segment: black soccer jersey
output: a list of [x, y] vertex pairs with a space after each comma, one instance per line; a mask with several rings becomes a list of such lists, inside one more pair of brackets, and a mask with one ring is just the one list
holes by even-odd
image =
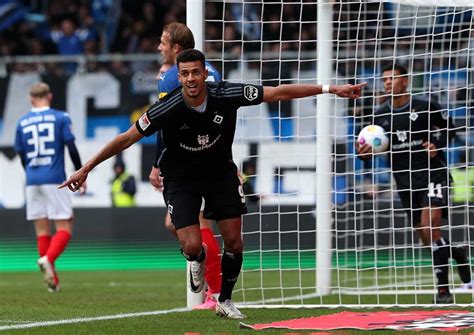
[[437, 102], [413, 97], [406, 105], [399, 108], [392, 108], [389, 100], [375, 113], [374, 123], [384, 128], [390, 138], [391, 150], [390, 159], [393, 173], [399, 189], [409, 189], [426, 188], [429, 181], [445, 179], [448, 175], [445, 153], [439, 150], [434, 158], [430, 158], [426, 149], [421, 145], [427, 141], [434, 143], [438, 149], [447, 148], [448, 138], [452, 138], [455, 134], [455, 129], [452, 120], [448, 115], [447, 110], [442, 108]]
[[182, 89], [178, 88], [163, 99], [150, 106], [146, 113], [135, 123], [139, 132], [146, 136], [150, 136], [158, 130], [162, 129], [162, 137], [166, 147], [163, 151], [159, 163], [160, 170], [163, 176], [173, 178], [183, 178], [205, 176], [223, 176], [237, 171], [233, 161], [231, 148], [233, 143], [236, 126], [237, 113], [238, 107], [259, 104], [263, 101], [263, 87], [254, 85], [221, 82], [217, 83], [206, 83], [208, 92], [206, 111], [200, 112], [187, 105], [183, 97]]

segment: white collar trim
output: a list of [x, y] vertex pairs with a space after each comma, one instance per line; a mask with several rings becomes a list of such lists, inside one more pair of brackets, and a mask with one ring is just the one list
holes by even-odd
[[50, 107], [48, 106], [44, 106], [46, 107], [34, 107], [30, 110], [33, 112], [43, 112], [50, 109]]

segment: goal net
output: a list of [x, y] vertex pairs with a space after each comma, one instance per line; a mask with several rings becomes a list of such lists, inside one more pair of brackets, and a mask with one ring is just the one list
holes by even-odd
[[[473, 108], [474, 17], [471, 1], [365, 1], [361, 0], [327, 1], [209, 1], [205, 3], [204, 49], [210, 62], [220, 70], [224, 80], [272, 85], [288, 83], [328, 83], [337, 84], [367, 82], [362, 99], [351, 101], [326, 95], [281, 103], [266, 104], [240, 109], [234, 148], [235, 159], [246, 177], [249, 213], [244, 216], [243, 236], [245, 249], [243, 269], [232, 299], [248, 305], [322, 306], [331, 305], [376, 306], [389, 305], [432, 305], [436, 287], [431, 248], [421, 244], [400, 201], [389, 163], [390, 152], [376, 155], [371, 161], [363, 162], [355, 156], [354, 142], [361, 127], [374, 123], [373, 115], [383, 102], [392, 98], [385, 93], [381, 78], [382, 67], [395, 61], [409, 69], [409, 91], [413, 97], [437, 100], [454, 121], [457, 134], [454, 140], [447, 141], [445, 153], [454, 181], [449, 190], [450, 201], [441, 231], [455, 245], [466, 246], [470, 257], [472, 248], [471, 210], [474, 199], [474, 173], [472, 149], [471, 115]], [[454, 304], [472, 304], [472, 291], [461, 286], [455, 261], [449, 268], [450, 288], [454, 295]]]

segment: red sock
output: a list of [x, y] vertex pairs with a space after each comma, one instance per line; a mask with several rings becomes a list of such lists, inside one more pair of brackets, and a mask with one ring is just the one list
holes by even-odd
[[208, 285], [209, 289], [212, 293], [220, 293], [221, 287], [221, 258], [219, 255], [219, 251], [220, 249], [218, 243], [213, 234], [212, 230], [208, 228], [201, 228], [201, 235], [203, 243], [205, 243], [207, 247], [206, 260], [206, 266], [205, 279]]
[[47, 235], [42, 235], [37, 237], [37, 245], [39, 256], [41, 257], [45, 256], [50, 245], [51, 240], [51, 236]]
[[66, 247], [68, 243], [71, 238], [71, 234], [67, 231], [63, 230], [60, 230], [56, 232], [56, 234], [52, 237], [51, 241], [50, 246], [48, 250], [46, 255], [47, 255], [49, 262], [54, 263], [54, 262], [64, 250]]

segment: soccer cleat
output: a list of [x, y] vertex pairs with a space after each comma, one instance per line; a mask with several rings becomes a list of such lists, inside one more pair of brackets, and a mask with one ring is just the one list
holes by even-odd
[[201, 292], [203, 288], [205, 283], [204, 279], [205, 267], [205, 260], [204, 258], [201, 262], [195, 261], [191, 261], [190, 264], [190, 271], [189, 275], [190, 283], [190, 289], [193, 293], [197, 293]]
[[452, 304], [453, 302], [453, 298], [450, 292], [444, 289], [439, 289], [435, 299], [435, 303], [438, 304]]
[[463, 283], [460, 287], [461, 289], [468, 290], [473, 290], [474, 288], [474, 280], [471, 280], [471, 282], [465, 283]]
[[54, 267], [49, 261], [47, 257], [48, 256], [42, 256], [37, 262], [38, 265], [43, 275], [44, 282], [46, 286], [50, 292], [58, 292], [60, 289], [59, 284], [59, 280], [56, 273], [55, 272]]
[[231, 300], [228, 299], [223, 302], [217, 302], [216, 307], [216, 315], [223, 317], [225, 317], [235, 319], [243, 319], [247, 317], [239, 311]]
[[201, 304], [194, 306], [193, 309], [198, 310], [212, 310], [216, 308], [217, 303], [216, 299], [210, 291], [207, 291], [206, 294], [205, 301]]
[[471, 271], [469, 259], [467, 256], [466, 249], [463, 247], [453, 247], [452, 250], [452, 255], [455, 260], [457, 264], [457, 268], [459, 276], [462, 282], [467, 284], [471, 282]]

